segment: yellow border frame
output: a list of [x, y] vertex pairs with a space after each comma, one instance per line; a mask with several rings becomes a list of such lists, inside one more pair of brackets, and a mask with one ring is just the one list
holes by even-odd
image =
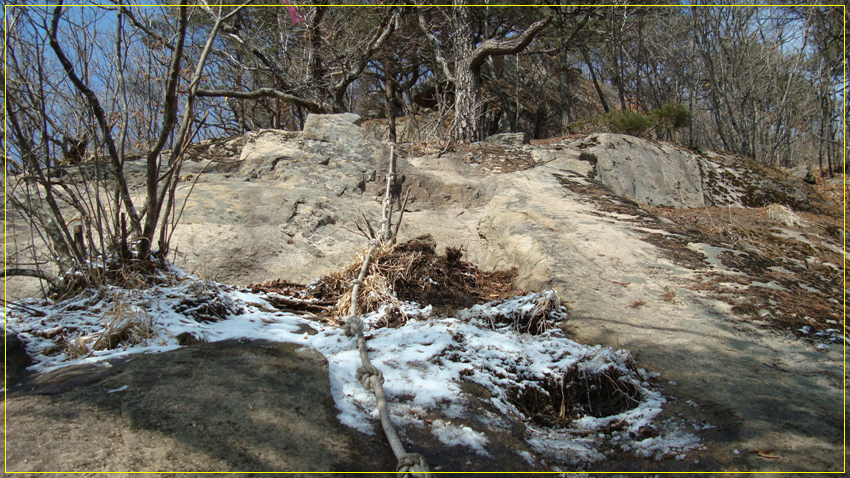
[[[140, 474], [144, 473], [157, 474], [185, 473], [198, 474], [228, 474], [244, 472], [157, 472], [150, 471], [128, 472], [11, 472], [6, 469], [7, 436], [6, 423], [6, 402], [7, 386], [5, 374], [4, 375], [4, 473], [13, 474], [21, 473], [44, 474], [54, 473], [61, 474]], [[781, 7], [790, 5], [754, 4], [720, 5], [694, 5], [688, 4], [674, 5], [632, 4], [628, 5], [606, 4], [593, 5], [600, 7], [638, 7], [645, 6], [658, 7], [685, 6], [708, 7], [720, 6], [729, 7]], [[847, 366], [846, 362], [847, 344], [845, 339], [843, 346], [844, 360], [843, 392], [844, 392], [843, 414], [844, 424], [844, 456], [842, 473], [846, 473], [847, 453], [846, 443], [847, 423]], [[4, 10], [4, 98], [6, 98], [7, 18], [7, 9], [14, 7], [53, 7], [57, 4], [42, 4], [26, 5], [6, 4]], [[845, 173], [843, 192], [844, 255], [843, 274], [844, 284], [847, 280], [847, 207], [847, 181]], [[814, 4], [802, 6], [813, 7], [840, 7], [844, 8], [843, 23], [843, 36], [845, 56], [844, 69], [844, 94], [847, 95], [847, 63], [846, 59], [847, 43], [846, 27], [847, 6], [840, 4]], [[6, 264], [7, 253], [6, 246], [6, 218], [7, 211], [5, 206], [6, 188], [6, 177], [5, 160], [8, 150], [5, 108], [4, 111], [4, 269]], [[781, 471], [773, 472], [639, 472], [634, 474], [726, 474], [730, 473], [745, 474], [785, 473]], [[842, 120], [844, 136], [843, 160], [845, 165], [847, 160], [846, 115], [847, 97], [843, 102], [843, 116]], [[567, 474], [582, 473], [589, 474], [604, 473], [609, 474], [618, 472], [508, 472], [503, 474]], [[249, 472], [253, 474], [314, 474], [318, 473], [327, 474], [327, 472]], [[846, 339], [846, 319], [847, 290], [845, 286], [843, 298], [844, 309], [843, 320], [843, 333]], [[351, 4], [332, 4], [326, 6], [343, 7], [373, 7], [377, 5]], [[156, 4], [135, 4], [126, 6], [139, 7], [161, 7], [166, 5]], [[396, 472], [345, 472], [349, 474], [383, 474]], [[432, 472], [432, 474], [450, 473], [455, 474], [470, 474], [479, 472]], [[838, 472], [794, 472], [794, 474], [821, 474]], [[66, 5], [68, 7], [101, 6], [95, 3], [88, 5]], [[536, 6], [532, 4], [521, 5], [506, 4], [498, 7], [525, 6]], [[581, 4], [560, 4], [552, 6], [588, 6]], [[4, 276], [4, 301], [7, 299], [6, 280]], [[466, 4], [473, 7], [487, 7], [494, 5]], [[7, 306], [4, 302], [4, 334], [6, 330], [5, 317]], [[455, 6], [451, 4], [429, 4], [426, 6]], [[401, 4], [387, 4], [382, 6], [410, 6]], [[254, 7], [283, 6], [258, 4]], [[292, 6], [311, 6], [292, 2]], [[4, 342], [4, 364], [6, 360], [6, 348]], [[239, 6], [237, 5], [220, 5], [224, 6]]]

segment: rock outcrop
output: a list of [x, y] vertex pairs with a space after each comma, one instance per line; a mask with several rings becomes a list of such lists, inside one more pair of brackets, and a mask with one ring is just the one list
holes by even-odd
[[590, 135], [576, 147], [584, 150], [585, 158], [590, 161], [595, 161], [597, 178], [616, 194], [638, 202], [652, 205], [676, 207], [699, 207], [705, 205], [705, 201], [700, 164], [692, 153], [669, 144], [651, 142], [626, 135], [610, 134]]
[[246, 133], [244, 145], [239, 155], [239, 170], [255, 179], [265, 176], [276, 171], [281, 171], [297, 161], [303, 159], [306, 155], [300, 146], [298, 140], [302, 135], [297, 132], [293, 132], [274, 130], [262, 130], [255, 132]]
[[[281, 277], [300, 282], [307, 282], [345, 261], [363, 245], [363, 237], [357, 234], [354, 222], [367, 218], [376, 225], [380, 214], [380, 201], [385, 185], [390, 148], [376, 140], [358, 126], [359, 116], [351, 115], [309, 115], [303, 132], [264, 130], [246, 134], [240, 155], [227, 159], [217, 157], [218, 164], [228, 164], [228, 172], [211, 172], [204, 161], [188, 162], [184, 170], [197, 174], [208, 168], [192, 191], [175, 235], [176, 261], [188, 270], [208, 278], [244, 284]], [[418, 210], [435, 206], [449, 208], [482, 202], [486, 195], [477, 182], [461, 174], [441, 171], [424, 171], [412, 165], [402, 157], [397, 157], [400, 195], [410, 188], [409, 209]], [[438, 240], [460, 245], [459, 241], [448, 239], [452, 231], [437, 232]], [[178, 197], [184, 197], [193, 185], [188, 181], [178, 187]]]
[[668, 143], [656, 142], [619, 134], [593, 134], [573, 145], [584, 152], [582, 159], [595, 163], [598, 179], [616, 194], [646, 205], [686, 208], [706, 206], [763, 207], [776, 203], [790, 206], [797, 210], [817, 211], [823, 207], [822, 200], [810, 186], [746, 158], [704, 150], [691, 151]]
[[530, 135], [526, 133], [500, 133], [487, 137], [484, 141], [488, 143], [510, 145], [518, 145], [529, 144], [530, 140]]

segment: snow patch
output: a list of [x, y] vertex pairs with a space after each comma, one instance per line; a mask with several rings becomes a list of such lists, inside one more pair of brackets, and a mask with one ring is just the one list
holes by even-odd
[[[405, 302], [403, 310], [411, 320], [399, 328], [380, 327], [382, 310], [364, 316], [371, 362], [383, 372], [392, 420], [402, 427], [425, 427], [446, 446], [461, 446], [478, 455], [489, 456], [486, 429], [520, 421], [526, 428], [528, 446], [548, 463], [584, 464], [604, 460], [607, 454], [625, 452], [661, 460], [684, 454], [698, 445], [698, 440], [673, 421], [655, 423], [665, 399], [646, 382], [657, 375], [633, 367], [629, 351], [580, 344], [568, 339], [558, 327], [532, 336], [501, 320], [531, 315], [539, 304], [554, 298], [554, 292], [544, 292], [477, 306], [458, 313], [458, 318], [433, 318], [431, 308]], [[293, 314], [271, 310], [270, 304], [254, 293], [185, 276], [170, 285], [132, 291], [109, 287], [54, 304], [46, 300], [24, 299], [23, 304], [44, 312], [44, 317], [6, 309], [7, 327], [20, 337], [36, 363], [30, 369], [41, 373], [81, 363], [98, 363], [108, 366], [106, 361], [138, 353], [156, 353], [179, 348], [178, 336], [186, 331], [203, 340], [256, 339], [296, 343], [319, 350], [328, 360], [330, 388], [343, 424], [372, 435], [378, 430], [375, 396], [355, 379], [360, 360], [355, 338], [346, 336], [341, 329]], [[523, 394], [532, 391], [545, 398], [549, 393], [542, 384], [566, 380], [572, 372], [583, 378], [606, 373], [635, 393], [628, 410], [608, 416], [583, 415], [557, 426], [541, 423], [516, 404]], [[155, 334], [137, 344], [92, 351], [79, 359], [69, 355], [67, 344], [79, 337], [97, 333], [104, 328], [103, 315], [114, 308], [117, 295], [150, 318]], [[466, 407], [470, 396], [461, 389], [464, 382], [481, 386], [487, 393], [476, 398], [485, 401], [492, 410]], [[554, 322], [566, 314], [558, 303], [546, 319]], [[518, 452], [533, 466], [539, 460], [527, 452]], [[220, 304], [216, 310], [204, 310], [204, 303]], [[127, 389], [123, 387], [107, 392], [117, 393]], [[652, 437], [644, 432], [652, 427]]]

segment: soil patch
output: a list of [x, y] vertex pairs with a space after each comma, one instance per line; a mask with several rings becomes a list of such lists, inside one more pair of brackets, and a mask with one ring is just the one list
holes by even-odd
[[[565, 189], [578, 195], [578, 201], [593, 204], [603, 217], [607, 215], [661, 232], [641, 232], [641, 239], [658, 247], [664, 256], [680, 266], [700, 272], [699, 282], [688, 287], [693, 290], [701, 290], [731, 305], [735, 313], [752, 321], [792, 332], [797, 335], [835, 342], [840, 334], [843, 312], [841, 283], [846, 285], [842, 272], [842, 219], [834, 205], [818, 213], [787, 210], [786, 215], [774, 214], [775, 206], [750, 208], [709, 206], [697, 208], [671, 208], [643, 205], [615, 196], [603, 185], [593, 180], [576, 181], [556, 172], [555, 177]], [[714, 268], [700, 247], [700, 243], [718, 252]]]
[[706, 207], [694, 209], [647, 208], [652, 212], [691, 229], [691, 237], [720, 250], [716, 257], [720, 266], [715, 270], [703, 273], [699, 284], [690, 287], [695, 290], [704, 290], [732, 305], [734, 313], [752, 320], [771, 323], [775, 327], [803, 336], [840, 330], [843, 308], [841, 301], [843, 277], [841, 267], [843, 263], [840, 246], [840, 237], [836, 237], [835, 229], [842, 226], [840, 220], [832, 215], [796, 212], [801, 224], [792, 226], [771, 219], [768, 208], [728, 208]]

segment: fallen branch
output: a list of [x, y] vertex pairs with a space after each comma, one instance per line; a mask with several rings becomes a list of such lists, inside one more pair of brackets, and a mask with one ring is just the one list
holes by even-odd
[[33, 277], [44, 280], [54, 286], [58, 287], [60, 284], [60, 279], [48, 272], [42, 270], [13, 268], [5, 268], [3, 277], [5, 278], [15, 276]]
[[333, 306], [336, 303], [332, 301], [315, 301], [295, 299], [274, 294], [276, 295], [267, 295], [264, 299], [277, 309], [283, 308], [296, 311], [310, 311], [322, 313], [327, 313], [329, 307]]
[[4, 299], [0, 299], [6, 307], [13, 308], [18, 308], [38, 317], [43, 317], [47, 315], [46, 313], [40, 310], [36, 309], [13, 302], [8, 301]]

